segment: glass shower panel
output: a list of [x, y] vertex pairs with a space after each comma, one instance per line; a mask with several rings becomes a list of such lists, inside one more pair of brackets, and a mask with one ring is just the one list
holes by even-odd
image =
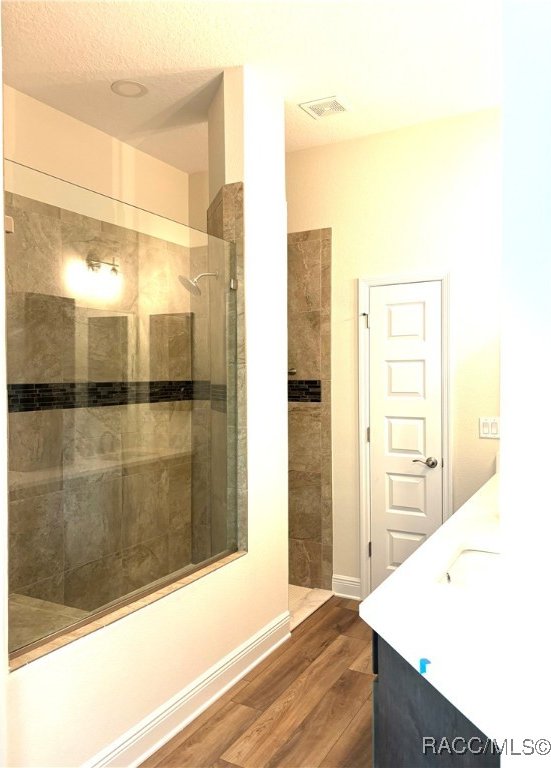
[[227, 549], [235, 550], [237, 546], [236, 520], [236, 291], [231, 286], [232, 275], [235, 274], [234, 249], [219, 239], [209, 236], [207, 247], [200, 246], [191, 250], [190, 264], [192, 275], [205, 274], [210, 276], [202, 281], [201, 295], [191, 295], [191, 308], [193, 317], [192, 354], [193, 369], [196, 375], [196, 387], [204, 395], [193, 400], [192, 465], [193, 557], [195, 561], [203, 561]]
[[[5, 194], [6, 214], [14, 220], [14, 233], [6, 235], [8, 400], [9, 404], [9, 536], [10, 648], [13, 652], [200, 568], [204, 562], [236, 550], [236, 289], [233, 245], [213, 237], [89, 191], [72, 207], [70, 185], [63, 182], [65, 194], [36, 200], [21, 184]], [[204, 272], [214, 274], [198, 279], [199, 295], [187, 291], [179, 276], [190, 278]]]

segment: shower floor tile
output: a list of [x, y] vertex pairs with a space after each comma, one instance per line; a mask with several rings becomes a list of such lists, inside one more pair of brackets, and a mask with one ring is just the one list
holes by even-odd
[[291, 616], [290, 630], [292, 630], [299, 624], [306, 619], [334, 595], [331, 591], [319, 589], [312, 589], [289, 584], [289, 609]]
[[62, 629], [87, 616], [89, 612], [63, 605], [18, 594], [12, 594], [9, 598], [9, 651], [11, 652]]

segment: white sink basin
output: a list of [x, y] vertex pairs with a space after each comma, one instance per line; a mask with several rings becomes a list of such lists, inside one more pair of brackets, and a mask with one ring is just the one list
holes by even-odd
[[486, 551], [466, 548], [462, 550], [456, 558], [452, 561], [447, 570], [441, 577], [439, 581], [455, 588], [468, 589], [477, 589], [490, 587], [498, 584], [499, 576], [500, 555], [496, 552]]

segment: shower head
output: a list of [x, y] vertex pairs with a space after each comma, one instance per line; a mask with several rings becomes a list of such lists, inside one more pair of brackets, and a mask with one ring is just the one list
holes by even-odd
[[205, 273], [201, 273], [194, 278], [190, 278], [180, 275], [178, 277], [179, 280], [184, 287], [192, 294], [196, 296], [201, 295], [201, 290], [198, 284], [199, 279], [203, 277], [211, 276], [217, 278], [218, 276], [218, 272], [209, 272]]
[[195, 280], [181, 275], [178, 278], [182, 285], [193, 295], [197, 296], [201, 295], [201, 291]]

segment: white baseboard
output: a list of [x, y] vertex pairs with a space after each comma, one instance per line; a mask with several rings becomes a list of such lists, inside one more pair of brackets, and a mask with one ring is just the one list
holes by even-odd
[[332, 582], [332, 588], [334, 593], [338, 596], [357, 600], [361, 600], [361, 595], [360, 578], [352, 577], [341, 575], [333, 575]]
[[168, 741], [193, 720], [281, 644], [290, 637], [289, 625], [291, 616], [286, 611], [228, 655], [188, 686], [115, 741], [104, 750], [85, 763], [84, 768], [113, 768], [117, 767], [133, 768], [139, 765]]

